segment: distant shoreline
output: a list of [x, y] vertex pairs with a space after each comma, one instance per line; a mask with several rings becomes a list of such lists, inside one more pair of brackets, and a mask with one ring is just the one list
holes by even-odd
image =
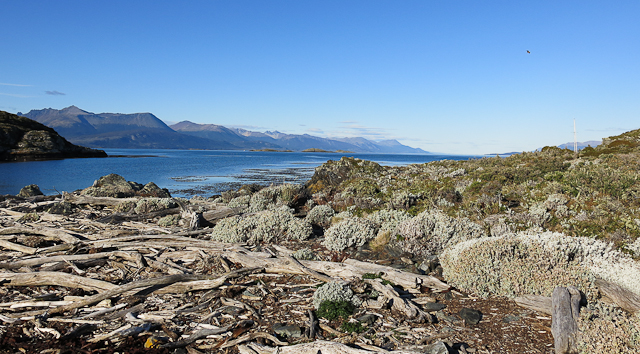
[[[356, 153], [352, 151], [342, 150], [331, 151], [315, 148], [308, 148], [310, 149], [305, 149], [298, 152], [307, 152], [326, 153]], [[266, 149], [252, 149], [249, 151], [256, 152], [297, 152], [293, 150], [288, 150]]]

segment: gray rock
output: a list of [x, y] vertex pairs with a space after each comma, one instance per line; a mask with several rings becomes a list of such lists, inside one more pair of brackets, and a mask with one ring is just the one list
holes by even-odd
[[472, 324], [474, 325], [479, 323], [482, 317], [482, 315], [480, 311], [468, 308], [462, 308], [459, 312], [459, 316], [468, 324]]
[[436, 313], [435, 311], [436, 317], [439, 321], [448, 323], [453, 324], [454, 324], [461, 321], [457, 316], [453, 315], [447, 315], [445, 314], [441, 311], [437, 311]]
[[234, 306], [227, 306], [221, 309], [223, 313], [235, 316], [239, 315], [245, 311], [243, 310], [245, 309]]
[[274, 332], [282, 337], [289, 338], [297, 338], [302, 336], [302, 331], [300, 327], [296, 325], [286, 325], [281, 323], [277, 323], [273, 325], [273, 330]]
[[420, 264], [418, 268], [423, 271], [423, 272], [428, 273], [435, 271], [439, 264], [439, 260], [437, 256], [435, 255], [430, 255], [425, 257], [422, 263]]
[[109, 175], [100, 177], [97, 181], [94, 182], [93, 186], [87, 188], [82, 191], [82, 194], [97, 197], [111, 197], [122, 198], [134, 196], [136, 191], [131, 184], [126, 181], [124, 177], [116, 174], [109, 174]]
[[137, 194], [138, 194], [144, 197], [170, 198], [171, 198], [171, 196], [169, 192], [166, 188], [162, 189], [158, 187], [155, 183], [151, 182], [148, 182], [142, 189], [141, 188]]
[[428, 312], [439, 311], [447, 307], [445, 305], [441, 303], [430, 302], [422, 305], [423, 310], [427, 311]]
[[34, 184], [33, 184], [26, 186], [21, 189], [18, 195], [20, 197], [29, 197], [39, 195], [43, 195], [43, 194], [40, 190], [38, 185]]
[[448, 346], [443, 342], [442, 341], [438, 341], [438, 342], [432, 344], [428, 346], [423, 349], [423, 353], [428, 354], [448, 354], [449, 352]]
[[52, 214], [65, 215], [69, 215], [73, 213], [74, 209], [74, 205], [68, 202], [64, 201], [53, 204], [50, 209], [49, 207], [48, 213]]
[[502, 322], [508, 323], [518, 321], [520, 320], [520, 317], [513, 315], [506, 315], [502, 320]]
[[367, 325], [368, 326], [370, 326], [376, 321], [377, 317], [376, 315], [370, 314], [366, 314], [356, 319], [360, 322]]

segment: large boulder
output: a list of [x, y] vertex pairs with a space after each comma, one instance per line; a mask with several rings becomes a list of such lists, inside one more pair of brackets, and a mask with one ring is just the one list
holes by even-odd
[[81, 194], [97, 197], [105, 197], [124, 198], [138, 196], [156, 198], [172, 198], [168, 190], [159, 188], [155, 183], [150, 182], [145, 185], [139, 183], [128, 181], [122, 176], [115, 174], [108, 174], [110, 175], [103, 176], [96, 180], [92, 186], [82, 190]]
[[139, 190], [138, 185], [127, 182], [125, 178], [116, 174], [111, 174], [101, 177], [95, 181], [93, 185], [83, 190], [80, 194], [98, 197], [109, 197], [122, 198], [134, 196], [137, 190]]
[[30, 197], [39, 195], [43, 195], [43, 194], [40, 190], [38, 185], [34, 184], [32, 184], [22, 188], [17, 196], [22, 197]]

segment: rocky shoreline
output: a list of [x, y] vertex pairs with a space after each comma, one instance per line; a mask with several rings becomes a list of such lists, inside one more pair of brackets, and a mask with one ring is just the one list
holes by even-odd
[[[536, 353], [635, 353], [640, 345], [640, 267], [637, 256], [640, 250], [631, 219], [626, 234], [604, 228], [600, 237], [588, 237], [592, 205], [580, 206], [585, 195], [599, 199], [605, 189], [593, 192], [585, 181], [574, 195], [569, 189], [574, 173], [589, 174], [604, 168], [601, 155], [575, 162], [569, 152], [548, 149], [532, 155], [469, 161], [445, 161], [399, 167], [384, 167], [369, 161], [347, 158], [322, 164], [306, 184], [246, 185], [210, 198], [175, 198], [152, 183], [139, 184], [115, 175], [104, 176], [83, 190], [56, 196], [38, 196], [36, 186], [23, 190], [19, 196], [0, 196], [0, 323], [0, 346], [11, 352], [78, 353], [82, 352], [235, 353]], [[613, 224], [634, 206], [635, 198], [626, 199], [612, 190], [629, 207], [594, 220]], [[510, 175], [515, 184], [505, 181], [496, 188], [493, 166]], [[616, 159], [631, 159], [606, 155], [606, 166], [615, 166]], [[570, 235], [578, 224], [582, 234]], [[636, 187], [632, 182], [625, 193], [632, 193]], [[525, 168], [524, 161], [539, 163]], [[498, 198], [489, 191], [500, 191]]]

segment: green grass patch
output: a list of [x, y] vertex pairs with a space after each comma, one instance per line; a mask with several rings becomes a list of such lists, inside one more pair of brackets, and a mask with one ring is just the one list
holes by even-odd
[[347, 301], [323, 301], [317, 311], [317, 316], [332, 321], [340, 318], [345, 319], [352, 315], [355, 309], [354, 305]]

